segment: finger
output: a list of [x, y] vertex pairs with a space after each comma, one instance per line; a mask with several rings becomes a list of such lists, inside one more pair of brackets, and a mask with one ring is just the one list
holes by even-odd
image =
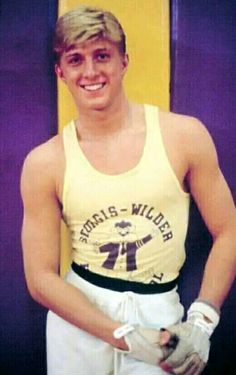
[[159, 365], [161, 368], [163, 370], [168, 373], [172, 374], [174, 373], [173, 370], [172, 366], [171, 366], [167, 363], [164, 361], [163, 361], [159, 363]]
[[[159, 344], [162, 351], [162, 359], [163, 361], [170, 357], [175, 350], [178, 344], [179, 339], [178, 338], [176, 334], [174, 334], [167, 330], [163, 329], [160, 330], [160, 335]], [[171, 365], [168, 365], [168, 369], [170, 366]]]
[[171, 349], [175, 349], [179, 340], [177, 335], [167, 330], [162, 328], [160, 331], [160, 346], [166, 346]]
[[192, 375], [197, 371], [198, 367], [194, 362], [190, 361], [187, 359], [178, 367], [173, 369], [174, 374], [177, 375]]
[[193, 353], [191, 356], [187, 357], [185, 361], [179, 366], [173, 369], [174, 374], [179, 375], [197, 375], [201, 373], [205, 366], [205, 365], [201, 359], [199, 357], [197, 353]]
[[193, 372], [192, 372], [188, 374], [185, 375], [200, 375], [203, 371], [205, 367], [206, 364], [202, 361], [199, 363], [197, 363], [195, 368], [193, 368]]
[[162, 329], [160, 333], [160, 346], [164, 346], [167, 345], [167, 344], [171, 338], [171, 334], [168, 330], [164, 330]]

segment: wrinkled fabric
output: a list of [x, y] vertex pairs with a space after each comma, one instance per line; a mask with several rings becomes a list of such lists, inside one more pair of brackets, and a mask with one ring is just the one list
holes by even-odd
[[[130, 375], [140, 373], [152, 375], [165, 375], [167, 373], [157, 366], [150, 365], [132, 358], [128, 355], [120, 352], [101, 340], [65, 321], [54, 313], [49, 311], [47, 321], [47, 357], [48, 375], [63, 375], [67, 374], [74, 375], [112, 375]], [[77, 287], [85, 293], [89, 300], [113, 319], [126, 323], [147, 327], [159, 329], [164, 326], [174, 324], [181, 321], [183, 314], [183, 307], [180, 303], [178, 294], [176, 288], [170, 292], [153, 295], [144, 295], [127, 292], [122, 293], [109, 290], [95, 286], [82, 279], [71, 270], [66, 277], [66, 281]]]

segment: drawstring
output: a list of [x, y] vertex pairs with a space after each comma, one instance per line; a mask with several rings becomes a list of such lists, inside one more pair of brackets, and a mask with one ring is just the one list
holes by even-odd
[[120, 354], [116, 348], [114, 348], [114, 375], [118, 375], [118, 364], [119, 354]]
[[118, 312], [118, 315], [121, 322], [133, 324], [137, 324], [138, 320], [138, 313], [137, 302], [135, 294], [132, 292], [124, 292], [121, 301]]
[[[129, 291], [127, 292], [122, 293], [122, 297], [119, 305], [117, 313], [118, 319], [119, 320], [124, 323], [137, 324], [139, 320], [138, 319], [138, 310], [136, 297], [134, 293]], [[119, 363], [123, 354], [120, 350], [114, 349], [114, 375], [119, 375], [118, 370], [119, 367]]]

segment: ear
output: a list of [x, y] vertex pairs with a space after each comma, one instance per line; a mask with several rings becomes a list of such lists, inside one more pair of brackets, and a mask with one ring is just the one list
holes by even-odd
[[124, 56], [122, 56], [123, 73], [124, 74], [126, 73], [129, 63], [129, 58], [128, 54], [124, 54]]
[[61, 66], [59, 64], [55, 64], [55, 72], [58, 78], [60, 78], [64, 83], [65, 81], [65, 80]]

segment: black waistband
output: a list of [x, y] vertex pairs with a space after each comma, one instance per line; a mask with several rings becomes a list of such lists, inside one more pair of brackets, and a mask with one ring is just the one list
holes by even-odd
[[71, 266], [74, 272], [87, 281], [97, 286], [108, 289], [120, 292], [130, 291], [141, 294], [154, 294], [167, 292], [173, 289], [177, 284], [178, 278], [166, 283], [158, 284], [157, 283], [153, 284], [146, 284], [138, 282], [128, 281], [120, 279], [103, 276], [92, 272], [77, 264], [74, 261]]

